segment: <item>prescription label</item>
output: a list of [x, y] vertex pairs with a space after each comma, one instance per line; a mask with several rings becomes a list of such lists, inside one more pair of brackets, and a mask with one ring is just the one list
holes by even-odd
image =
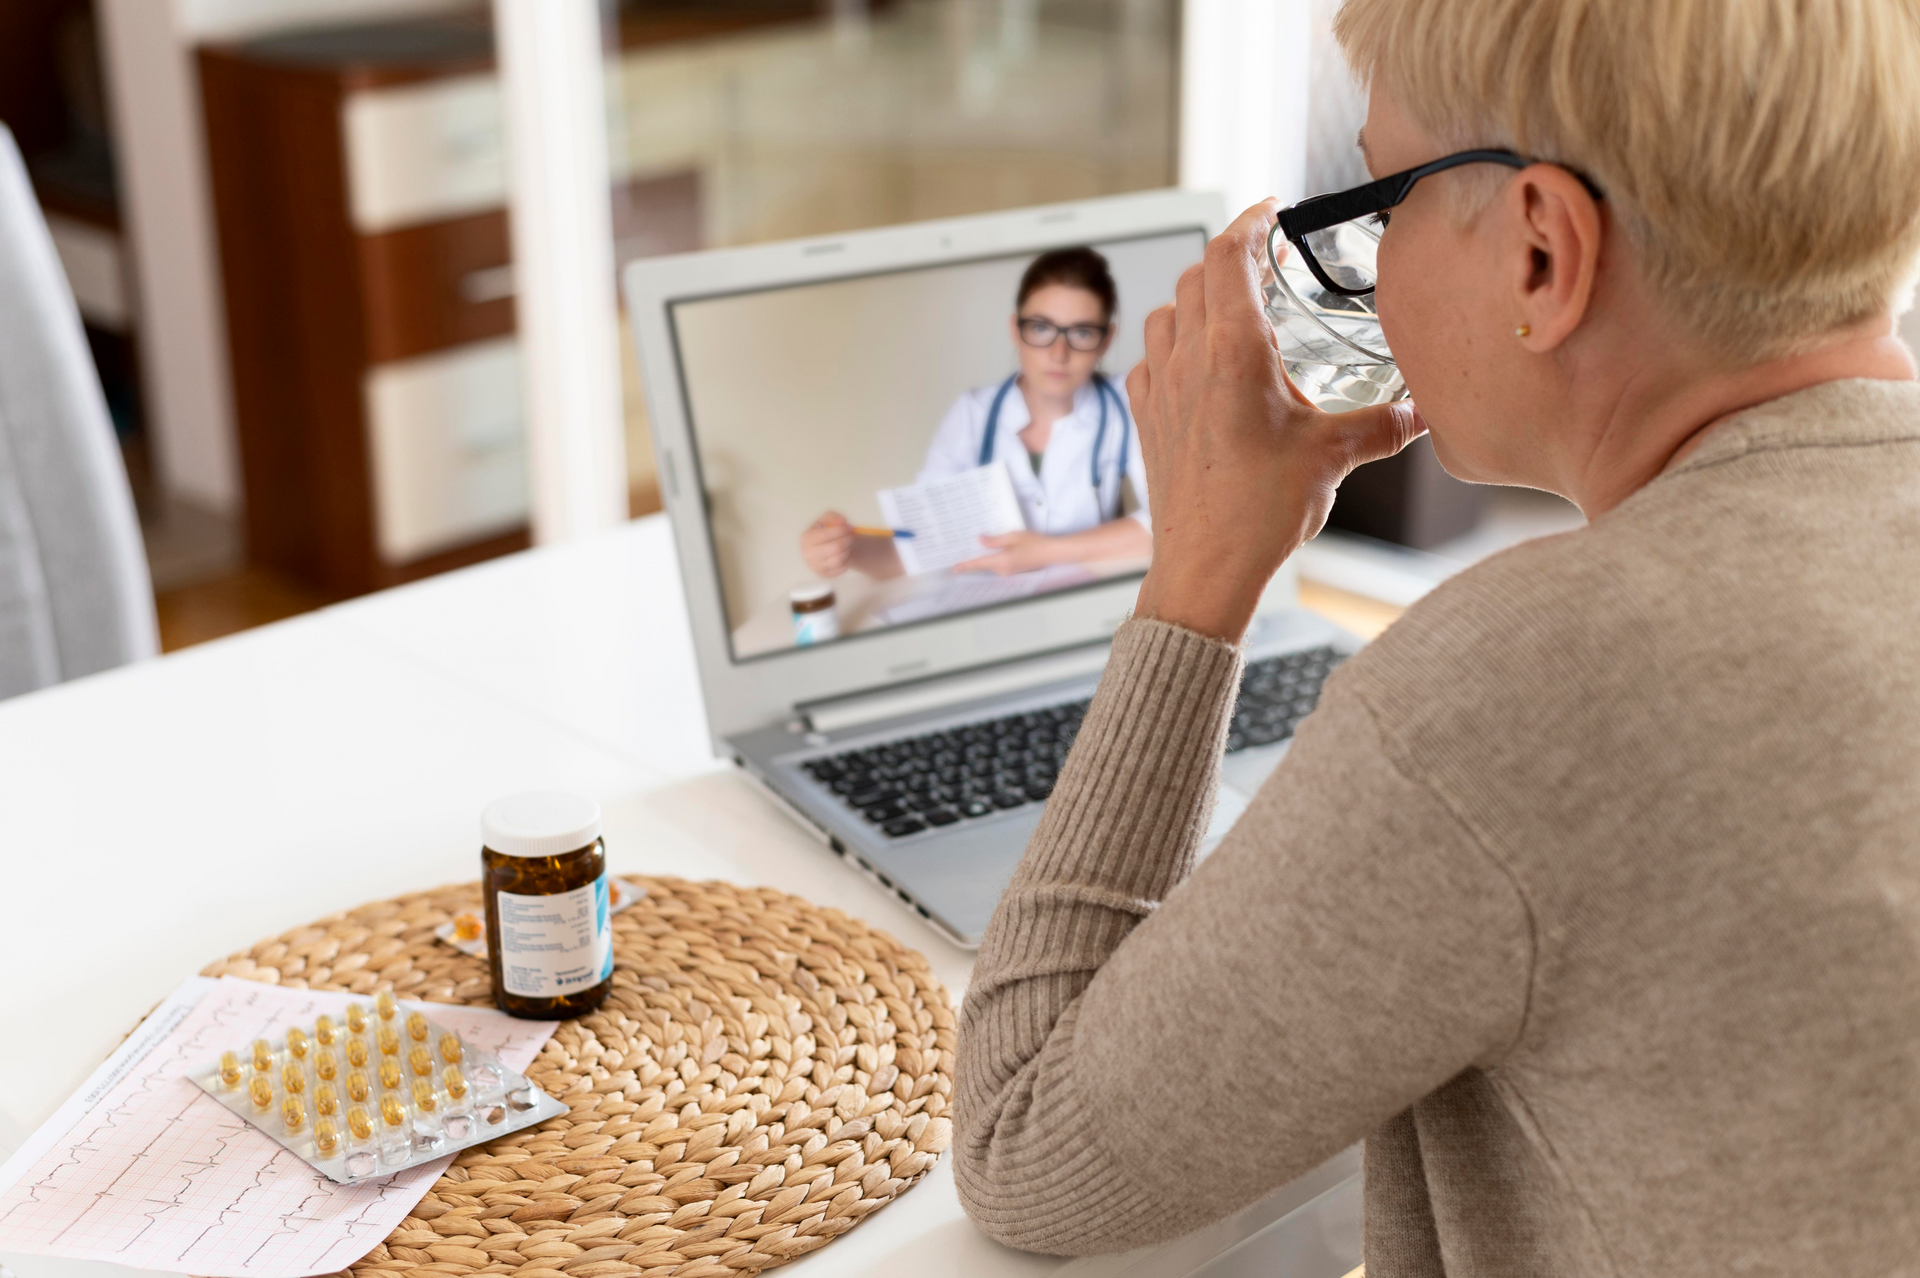
[[548, 895], [523, 895], [502, 891], [497, 893], [502, 984], [508, 992], [522, 997], [548, 998], [576, 993], [596, 986], [612, 974], [613, 960], [611, 940], [608, 878], [604, 875], [586, 888]]

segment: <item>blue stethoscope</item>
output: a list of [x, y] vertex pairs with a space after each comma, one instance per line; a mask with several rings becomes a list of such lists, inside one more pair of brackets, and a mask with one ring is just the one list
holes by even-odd
[[[1118, 518], [1121, 498], [1119, 480], [1126, 474], [1129, 458], [1130, 417], [1117, 392], [1101, 373], [1095, 372], [1092, 379], [1098, 391], [1099, 415], [1091, 458], [1090, 479], [1098, 503], [1101, 484], [1099, 460], [1107, 427], [1109, 399], [1119, 411], [1121, 433], [1114, 499], [1114, 518]], [[1017, 382], [1018, 373], [1008, 377], [999, 387], [991, 403], [984, 430], [977, 465], [986, 465], [993, 460], [999, 419], [1004, 401]]]

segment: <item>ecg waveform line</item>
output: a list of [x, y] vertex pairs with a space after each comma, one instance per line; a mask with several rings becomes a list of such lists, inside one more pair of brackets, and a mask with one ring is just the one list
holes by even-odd
[[[274, 1038], [286, 1025], [310, 1023], [320, 1012], [340, 1015], [352, 997], [222, 979], [142, 1056], [95, 1088], [94, 1105], [0, 1199], [0, 1248], [199, 1274], [214, 1278], [255, 1278], [336, 1272], [363, 1255], [396, 1227], [451, 1160], [445, 1159], [361, 1185], [339, 1186], [201, 1091], [188, 1077], [225, 1049], [257, 1037]], [[524, 1068], [550, 1036], [552, 1026], [514, 1021], [490, 1010], [435, 1006], [434, 1016], [515, 1068]]]

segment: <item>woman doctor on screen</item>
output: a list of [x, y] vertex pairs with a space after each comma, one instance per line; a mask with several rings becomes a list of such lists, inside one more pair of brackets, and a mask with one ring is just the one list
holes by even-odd
[[[939, 480], [997, 460], [1008, 467], [1028, 530], [984, 538], [982, 556], [956, 566], [955, 571], [986, 571], [1003, 575], [1064, 563], [1148, 556], [1151, 548], [1145, 476], [1124, 393], [1096, 370], [1113, 337], [1117, 292], [1105, 258], [1088, 247], [1046, 252], [1031, 263], [1021, 279], [1012, 326], [1021, 365], [1016, 375], [960, 394], [936, 432], [917, 482]], [[900, 576], [903, 567], [891, 539], [858, 535], [842, 513], [829, 511], [802, 533], [801, 551], [809, 567], [822, 578], [838, 577], [850, 568], [876, 578]], [[1131, 485], [1140, 509], [1121, 514], [1122, 477]]]

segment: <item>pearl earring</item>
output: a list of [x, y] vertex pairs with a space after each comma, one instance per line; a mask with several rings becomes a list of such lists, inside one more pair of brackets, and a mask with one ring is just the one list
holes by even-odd
[[1531, 334], [1530, 326], [1525, 324], [1521, 324], [1515, 327], [1514, 333], [1517, 338], [1525, 338]]

